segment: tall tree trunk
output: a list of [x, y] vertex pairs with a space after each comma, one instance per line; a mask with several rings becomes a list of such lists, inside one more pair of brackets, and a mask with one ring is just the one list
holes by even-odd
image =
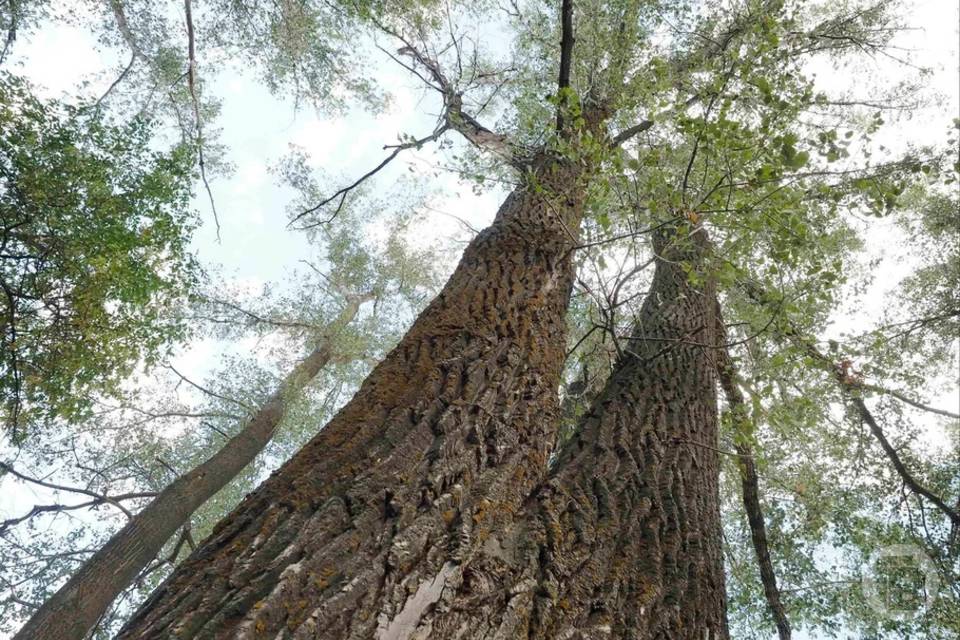
[[[734, 424], [738, 470], [740, 474], [742, 500], [747, 518], [765, 597], [769, 610], [777, 629], [779, 640], [791, 640], [791, 629], [782, 600], [772, 560], [770, 555], [765, 521], [760, 500], [759, 479], [754, 456], [755, 425], [748, 411], [745, 399], [739, 387], [737, 370], [726, 346], [717, 349], [717, 368], [720, 385], [724, 392]], [[718, 304], [717, 319], [718, 334], [723, 343], [727, 343], [725, 327]]]
[[121, 633], [120, 638], [355, 638], [388, 637], [434, 598], [433, 589], [452, 571], [465, 548], [511, 519], [533, 487], [541, 482], [554, 438], [558, 386], [565, 348], [565, 312], [572, 280], [571, 249], [582, 212], [586, 173], [582, 164], [539, 157], [527, 182], [507, 198], [492, 225], [473, 240], [442, 292], [420, 316], [396, 348], [374, 369], [355, 396], [318, 435], [225, 519], [161, 587]]
[[654, 242], [659, 255], [652, 289], [639, 314], [635, 335], [604, 389], [562, 453], [548, 480], [527, 502], [521, 515], [477, 544], [472, 555], [409, 592], [407, 603], [377, 638], [395, 640], [418, 638], [621, 638], [691, 640], [727, 638], [718, 484], [716, 368], [712, 352], [716, 344], [714, 287], [693, 287], [679, 262], [697, 265], [706, 247], [705, 235], [680, 232]]
[[319, 343], [310, 354], [291, 371], [273, 394], [232, 438], [213, 456], [163, 489], [150, 504], [135, 516], [77, 571], [70, 580], [40, 607], [13, 640], [79, 640], [85, 637], [118, 595], [134, 581], [176, 531], [188, 521], [192, 513], [227, 484], [260, 453], [272, 437], [293, 397], [327, 365], [334, 354], [332, 344], [336, 334], [355, 317], [361, 304], [372, 295], [352, 296], [337, 318], [328, 325]]

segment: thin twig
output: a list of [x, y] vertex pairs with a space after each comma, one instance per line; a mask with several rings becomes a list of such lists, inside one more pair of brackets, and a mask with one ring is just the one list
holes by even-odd
[[385, 146], [384, 148], [393, 148], [393, 152], [375, 167], [347, 186], [342, 188], [316, 205], [301, 212], [289, 222], [288, 226], [292, 225], [304, 217], [319, 210], [335, 200], [340, 199], [332, 215], [325, 219], [297, 228], [303, 230], [332, 222], [339, 214], [343, 208], [348, 194], [384, 168], [403, 151], [412, 148], [419, 147], [428, 142], [438, 139], [448, 128], [447, 124], [443, 123], [428, 136], [402, 144], [391, 146]]
[[135, 51], [132, 52], [130, 61], [120, 74], [111, 84], [108, 88], [95, 103], [94, 108], [97, 112], [101, 108], [102, 104], [114, 90], [123, 80], [132, 69], [137, 59], [137, 55]]
[[196, 70], [195, 37], [192, 15], [191, 0], [184, 0], [185, 16], [188, 40], [188, 68], [187, 72], [188, 86], [192, 101], [195, 122], [198, 163], [202, 181], [210, 203], [215, 225], [217, 242], [221, 241], [220, 233], [221, 229], [218, 214], [210, 185], [207, 177], [203, 149], [203, 136], [199, 102], [196, 91]]

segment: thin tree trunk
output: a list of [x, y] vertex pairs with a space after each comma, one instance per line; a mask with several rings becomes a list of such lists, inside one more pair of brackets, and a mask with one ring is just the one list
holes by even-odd
[[[736, 368], [725, 346], [718, 350], [718, 376], [734, 421], [738, 470], [741, 477], [742, 500], [747, 517], [766, 601], [777, 630], [780, 640], [791, 640], [791, 628], [783, 604], [769, 550], [765, 520], [760, 502], [759, 481], [753, 451], [754, 425], [749, 415], [744, 397], [738, 385]], [[725, 343], [725, 329], [718, 306], [717, 318], [718, 324], [718, 333]]]
[[677, 238], [657, 241], [658, 260], [652, 289], [640, 313], [634, 338], [572, 440], [565, 446], [550, 477], [528, 501], [516, 519], [479, 541], [470, 555], [411, 592], [406, 604], [377, 638], [395, 640], [434, 638], [505, 639], [519, 638], [564, 639], [620, 638], [690, 640], [727, 638], [718, 484], [716, 369], [711, 350], [715, 342], [715, 295], [711, 284], [705, 290], [692, 286], [678, 261], [698, 262], [705, 243], [701, 233], [691, 237], [681, 232]]
[[565, 348], [565, 315], [572, 279], [571, 249], [583, 210], [585, 167], [541, 155], [527, 181], [505, 200], [493, 224], [472, 241], [443, 291], [420, 316], [396, 348], [374, 369], [355, 396], [318, 435], [225, 519], [158, 590], [121, 633], [119, 638], [354, 638], [391, 637], [404, 621], [432, 602], [438, 577], [448, 575], [473, 543], [509, 520], [533, 487], [541, 481], [554, 440], [559, 380]]
[[85, 637], [118, 595], [131, 584], [157, 555], [175, 532], [188, 521], [192, 513], [227, 484], [260, 453], [273, 436], [292, 398], [328, 364], [333, 354], [332, 342], [336, 333], [354, 319], [361, 304], [372, 295], [350, 297], [346, 306], [328, 327], [316, 348], [290, 372], [273, 394], [232, 438], [213, 456], [163, 489], [143, 510], [136, 515], [96, 553], [80, 567], [70, 580], [43, 604], [17, 634], [13, 640], [79, 640]]

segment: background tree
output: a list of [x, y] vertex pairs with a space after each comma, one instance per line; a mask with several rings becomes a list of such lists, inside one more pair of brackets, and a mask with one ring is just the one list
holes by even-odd
[[0, 372], [4, 423], [9, 437], [19, 441], [54, 417], [77, 417], [89, 409], [88, 397], [95, 392], [112, 392], [140, 361], [153, 362], [171, 342], [184, 336], [185, 329], [175, 310], [189, 299], [200, 275], [187, 247], [195, 219], [188, 207], [194, 166], [187, 150], [179, 146], [166, 153], [150, 151], [151, 126], [142, 119], [123, 126], [109, 126], [84, 109], [36, 100], [26, 82], [5, 74], [0, 81], [0, 214], [3, 235], [0, 247], [0, 287], [3, 291]]
[[[264, 354], [225, 358], [221, 370], [208, 380], [194, 380], [166, 361], [160, 365], [166, 373], [125, 394], [121, 403], [99, 403], [95, 420], [66, 424], [76, 468], [60, 468], [63, 495], [86, 493], [110, 497], [73, 505], [69, 501], [35, 506], [27, 514], [3, 522], [5, 564], [23, 566], [22, 574], [6, 576], [9, 593], [8, 614], [37, 611], [26, 603], [46, 601], [54, 579], [70, 568], [79, 576], [95, 575], [94, 581], [48, 600], [43, 610], [55, 614], [43, 624], [94, 624], [118, 591], [137, 583], [98, 624], [98, 633], [106, 634], [184, 553], [271, 470], [312, 435], [307, 425], [335, 409], [385, 346], [391, 343], [401, 320], [419, 307], [433, 283], [428, 250], [407, 250], [402, 222], [391, 221], [392, 232], [381, 247], [363, 237], [363, 230], [377, 224], [370, 213], [351, 209], [336, 226], [319, 234], [317, 260], [300, 270], [297, 290], [253, 300], [220, 292], [201, 296], [188, 316], [196, 328], [220, 339], [277, 343]], [[103, 542], [88, 540], [97, 527], [75, 523], [71, 536], [53, 536], [66, 542], [53, 547], [36, 531], [56, 523], [56, 518], [76, 510], [139, 500], [123, 509], [129, 524], [106, 548], [135, 544], [140, 556], [107, 557], [108, 576], [96, 576], [98, 561], [85, 559]], [[213, 494], [199, 485], [212, 481], [222, 485], [231, 479], [226, 468], [239, 462], [246, 469], [198, 513], [190, 518], [190, 502], [205, 503]], [[282, 369], [298, 364], [304, 349], [318, 373], [298, 382]], [[48, 457], [60, 462], [44, 445], [21, 451], [19, 467]], [[224, 446], [231, 437], [254, 447], [240, 460]], [[83, 437], [117, 430], [127, 433], [121, 438], [99, 443]], [[56, 604], [76, 590], [103, 600]], [[148, 525], [155, 543], [126, 530]], [[278, 376], [287, 376], [285, 392], [270, 398]], [[160, 550], [165, 528], [180, 531]], [[266, 415], [270, 402], [283, 408], [277, 419]], [[150, 386], [168, 390], [162, 395], [145, 391]], [[113, 499], [118, 486], [126, 487], [125, 494]], [[189, 481], [202, 470], [204, 482]], [[129, 579], [117, 571], [128, 565]], [[71, 615], [57, 614], [67, 606]], [[37, 476], [21, 475], [28, 483]], [[163, 506], [172, 499], [177, 507]], [[82, 573], [74, 568], [84, 561]]]

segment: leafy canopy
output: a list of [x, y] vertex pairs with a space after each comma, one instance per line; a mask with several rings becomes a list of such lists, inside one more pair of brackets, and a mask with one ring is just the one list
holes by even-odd
[[15, 439], [22, 439], [33, 424], [57, 416], [76, 416], [89, 407], [91, 393], [112, 391], [141, 360], [150, 364], [170, 341], [184, 336], [184, 326], [177, 318], [177, 310], [198, 280], [199, 271], [187, 247], [196, 220], [188, 205], [194, 176], [191, 156], [183, 146], [164, 152], [150, 150], [151, 126], [140, 119], [123, 126], [109, 126], [85, 109], [37, 99], [24, 81], [8, 75], [0, 78], [0, 235], [0, 340], [0, 387], [3, 422]]

